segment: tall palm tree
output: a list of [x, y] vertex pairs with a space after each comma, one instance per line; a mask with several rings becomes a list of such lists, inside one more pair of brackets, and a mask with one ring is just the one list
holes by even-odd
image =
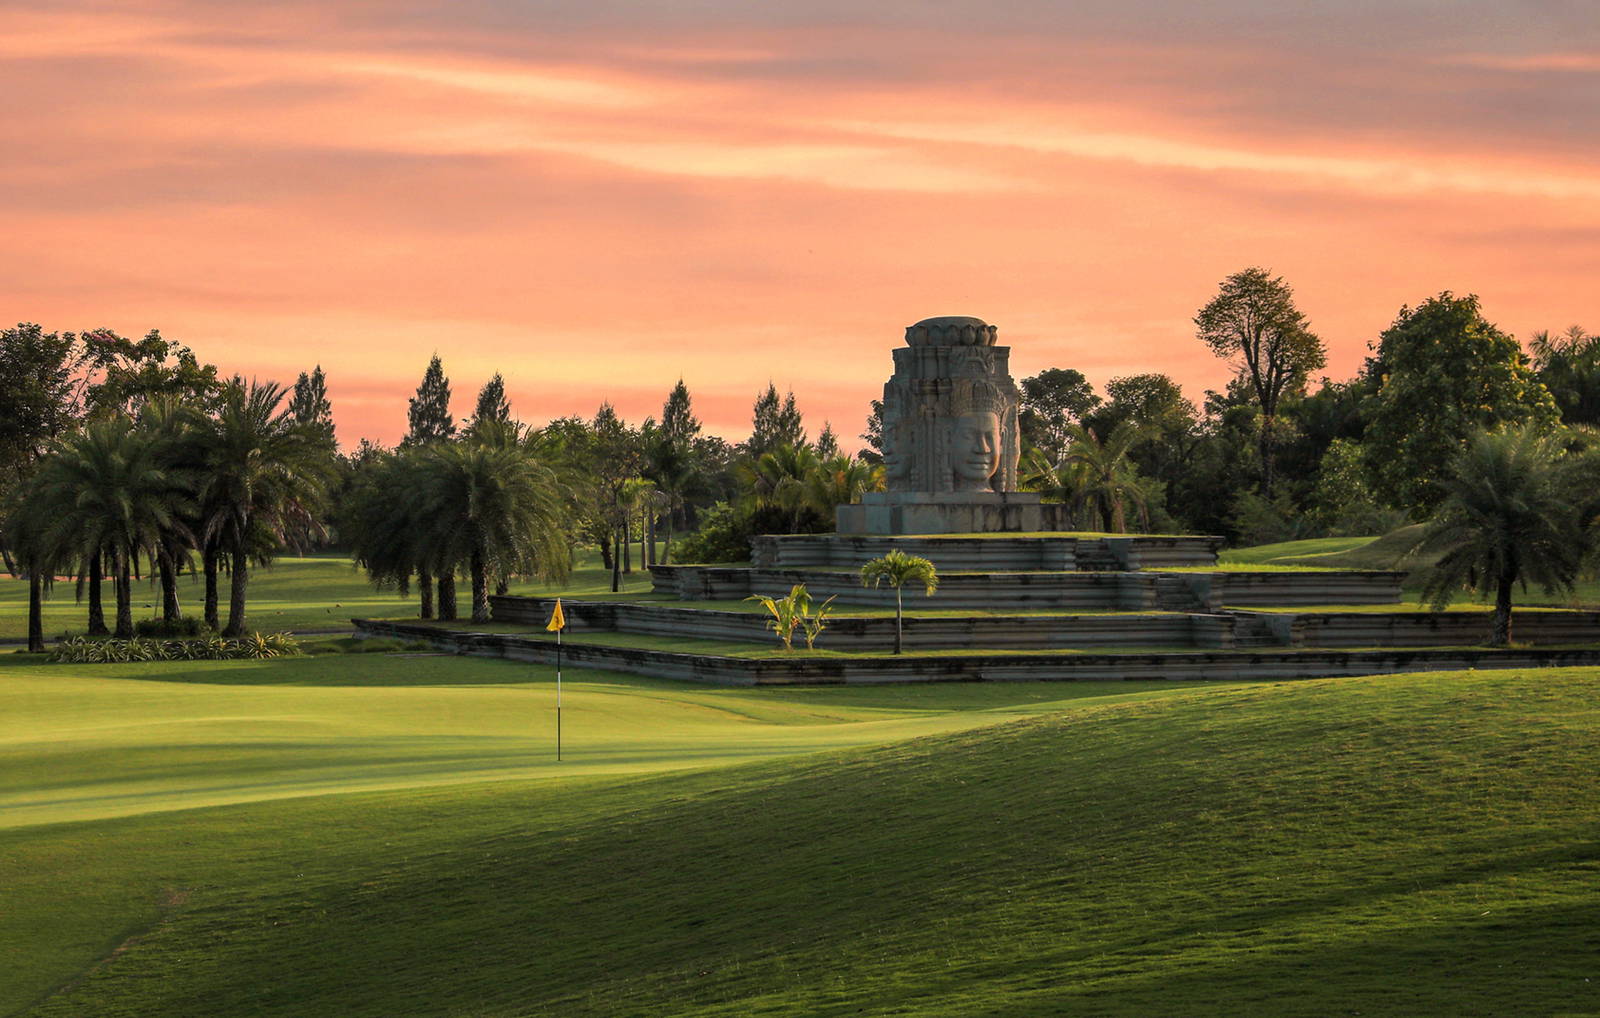
[[5, 526], [7, 563], [14, 576], [26, 577], [28, 584], [27, 650], [31, 653], [44, 652], [42, 613], [43, 596], [53, 580], [55, 565], [64, 550], [50, 545], [48, 536], [50, 516], [53, 510], [40, 495], [40, 489], [31, 485], [14, 493], [6, 510]]
[[930, 596], [937, 590], [939, 579], [933, 563], [928, 559], [907, 554], [895, 547], [884, 556], [871, 560], [863, 565], [860, 573], [862, 585], [876, 588], [886, 581], [896, 590], [896, 601], [894, 654], [899, 655], [902, 651], [903, 607], [903, 588], [908, 585], [924, 586], [926, 596]]
[[647, 435], [645, 458], [645, 476], [655, 482], [665, 499], [666, 540], [661, 562], [669, 562], [673, 538], [679, 515], [685, 503], [685, 495], [699, 474], [699, 465], [688, 442], [672, 436], [660, 429], [655, 429]]
[[549, 581], [565, 580], [570, 567], [561, 491], [552, 472], [537, 462], [521, 446], [500, 446], [470, 441], [430, 446], [421, 451], [424, 476], [422, 504], [431, 523], [428, 536], [441, 561], [453, 569], [455, 563], [466, 562], [471, 581], [473, 622], [490, 621], [489, 586], [491, 575], [531, 572]]
[[[190, 488], [202, 465], [202, 449], [197, 437], [202, 420], [197, 409], [169, 396], [157, 396], [141, 407], [137, 427], [155, 445], [157, 456], [186, 488]], [[180, 514], [176, 526], [165, 529], [152, 550], [161, 594], [162, 618], [171, 623], [182, 616], [178, 592], [178, 575], [189, 563], [195, 533], [203, 528], [195, 502], [185, 498], [186, 513]]]
[[398, 453], [382, 453], [358, 471], [341, 504], [337, 524], [340, 532], [350, 542], [353, 558], [377, 588], [395, 587], [402, 596], [409, 595], [413, 577], [417, 577], [421, 604], [420, 616], [425, 619], [434, 618], [433, 585], [431, 576], [423, 567], [426, 533], [423, 504], [424, 472], [416, 449]]
[[1464, 587], [1495, 595], [1491, 644], [1502, 647], [1511, 641], [1513, 588], [1534, 581], [1550, 593], [1571, 592], [1582, 562], [1584, 543], [1569, 485], [1565, 483], [1561, 438], [1526, 427], [1479, 434], [1453, 462], [1444, 500], [1424, 530], [1412, 554], [1435, 552], [1441, 554], [1426, 582], [1422, 595], [1440, 610]]
[[115, 417], [95, 421], [58, 444], [42, 465], [37, 483], [39, 496], [51, 519], [42, 539], [53, 549], [73, 549], [85, 559], [102, 548], [111, 558], [117, 607], [115, 636], [132, 636], [131, 581], [134, 565], [142, 552], [154, 557], [165, 534], [185, 531], [184, 516], [191, 506], [187, 485], [166, 463], [158, 444], [125, 418]]
[[295, 544], [318, 529], [318, 517], [331, 475], [331, 464], [308, 429], [300, 428], [283, 404], [285, 391], [278, 383], [244, 383], [237, 379], [225, 391], [205, 438], [205, 477], [200, 489], [201, 500], [207, 511], [204, 532], [230, 559], [230, 605], [225, 635], [242, 636], [246, 628], [246, 604], [250, 562], [268, 563], [278, 548]]

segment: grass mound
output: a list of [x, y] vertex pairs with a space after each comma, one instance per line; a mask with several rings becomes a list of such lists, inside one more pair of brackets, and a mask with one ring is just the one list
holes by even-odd
[[870, 748], [668, 776], [511, 783], [232, 807], [185, 813], [180, 836], [151, 816], [26, 830], [2, 857], [25, 874], [24, 897], [65, 873], [81, 898], [105, 891], [93, 875], [135, 859], [147, 905], [140, 921], [104, 933], [101, 962], [25, 1012], [34, 1015], [278, 1015], [1213, 1014], [1532, 1014], [1600, 1009], [1592, 962], [1600, 945], [1600, 799], [1591, 778], [1600, 764], [1600, 673], [1468, 673], [1226, 687], [1064, 704], [1051, 714]]

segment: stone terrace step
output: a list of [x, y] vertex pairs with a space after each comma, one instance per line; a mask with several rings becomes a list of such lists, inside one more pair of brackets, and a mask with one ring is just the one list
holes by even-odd
[[[1348, 612], [1326, 611], [1306, 613], [1278, 612], [1228, 612], [1236, 618], [1236, 647], [1263, 628], [1271, 628], [1278, 644], [1318, 648], [1375, 647], [1473, 646], [1488, 643], [1492, 624], [1491, 612]], [[1600, 611], [1513, 611], [1512, 634], [1513, 642], [1550, 645], [1600, 642]]]
[[[1233, 616], [1201, 614], [1121, 614], [1076, 616], [980, 616], [941, 618], [909, 617], [904, 620], [904, 644], [909, 649], [936, 650], [986, 648], [1014, 650], [1104, 646], [1230, 647], [1234, 622]], [[563, 600], [564, 612], [574, 632], [608, 631], [683, 638], [767, 643], [775, 639], [761, 614], [673, 607], [668, 605]], [[816, 642], [819, 649], [850, 650], [888, 650], [893, 644], [894, 618], [835, 618]], [[553, 608], [554, 598], [495, 596], [491, 598], [494, 621], [542, 625]]]
[[752, 539], [752, 564], [767, 568], [856, 568], [894, 548], [932, 561], [942, 571], [985, 570], [1008, 571], [1053, 570], [1135, 571], [1141, 569], [1215, 565], [1222, 542], [1221, 537], [1181, 535], [1134, 535], [1099, 537], [1074, 535], [986, 536], [874, 536], [819, 534], [815, 535], [763, 535]]
[[[933, 656], [775, 656], [753, 659], [601, 646], [573, 640], [564, 645], [564, 659], [568, 666], [601, 668], [660, 677], [727, 685], [783, 685], [956, 681], [1186, 680], [1255, 680], [1309, 678], [1477, 668], [1540, 668], [1600, 665], [1600, 649], [1489, 649], [1206, 651], [1112, 654], [1016, 654]], [[552, 664], [557, 651], [554, 642], [500, 634], [443, 631], [431, 626], [359, 619], [354, 621], [360, 635], [425, 639], [456, 652]]]
[[[1060, 610], [1065, 611], [1214, 611], [1219, 605], [1268, 607], [1339, 604], [1389, 604], [1399, 602], [1402, 574], [1389, 572], [1312, 572], [1216, 573], [992, 571], [942, 573], [938, 592], [926, 600], [920, 592], [907, 594], [928, 607], [998, 611]], [[891, 587], [863, 588], [854, 572], [840, 569], [791, 569], [670, 565], [651, 567], [654, 591], [687, 600], [731, 600], [757, 593], [778, 597], [802, 582], [815, 599], [833, 596], [859, 603], [892, 605], [895, 595]]]

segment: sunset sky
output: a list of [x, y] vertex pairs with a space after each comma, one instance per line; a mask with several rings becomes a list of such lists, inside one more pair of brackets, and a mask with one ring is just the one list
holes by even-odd
[[463, 416], [489, 373], [503, 371], [517, 416], [535, 423], [612, 402], [633, 421], [654, 413], [681, 374], [708, 429], [737, 441], [748, 434], [751, 401], [770, 379], [794, 390], [814, 435], [827, 418], [851, 447], [908, 323], [935, 314], [973, 314], [997, 325], [1018, 377], [1052, 366], [1080, 368], [1095, 382], [1146, 370], [1172, 373], [1195, 401], [1230, 375], [1194, 338], [1191, 318], [1226, 274], [1257, 263], [1285, 276], [1330, 352], [1330, 375], [1348, 377], [1399, 308], [1446, 289], [1480, 294], [1487, 317], [1514, 334], [1600, 323], [1600, 12], [1590, 0], [1402, 0], [1311, 3], [1164, 0], [837, 2], [486, 0], [451, 3], [0, 3], [7, 156], [0, 164], [2, 316], [62, 330], [106, 326], [131, 336], [156, 328], [231, 372], [286, 381], [319, 362], [328, 374], [342, 442], [397, 439], [428, 356], [441, 354]]

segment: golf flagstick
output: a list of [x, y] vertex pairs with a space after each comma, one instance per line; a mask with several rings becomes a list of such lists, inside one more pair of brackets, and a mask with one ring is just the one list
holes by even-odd
[[557, 760], [561, 762], [562, 750], [562, 643], [563, 633], [566, 623], [559, 596], [546, 629], [557, 633], [557, 661], [556, 738]]

